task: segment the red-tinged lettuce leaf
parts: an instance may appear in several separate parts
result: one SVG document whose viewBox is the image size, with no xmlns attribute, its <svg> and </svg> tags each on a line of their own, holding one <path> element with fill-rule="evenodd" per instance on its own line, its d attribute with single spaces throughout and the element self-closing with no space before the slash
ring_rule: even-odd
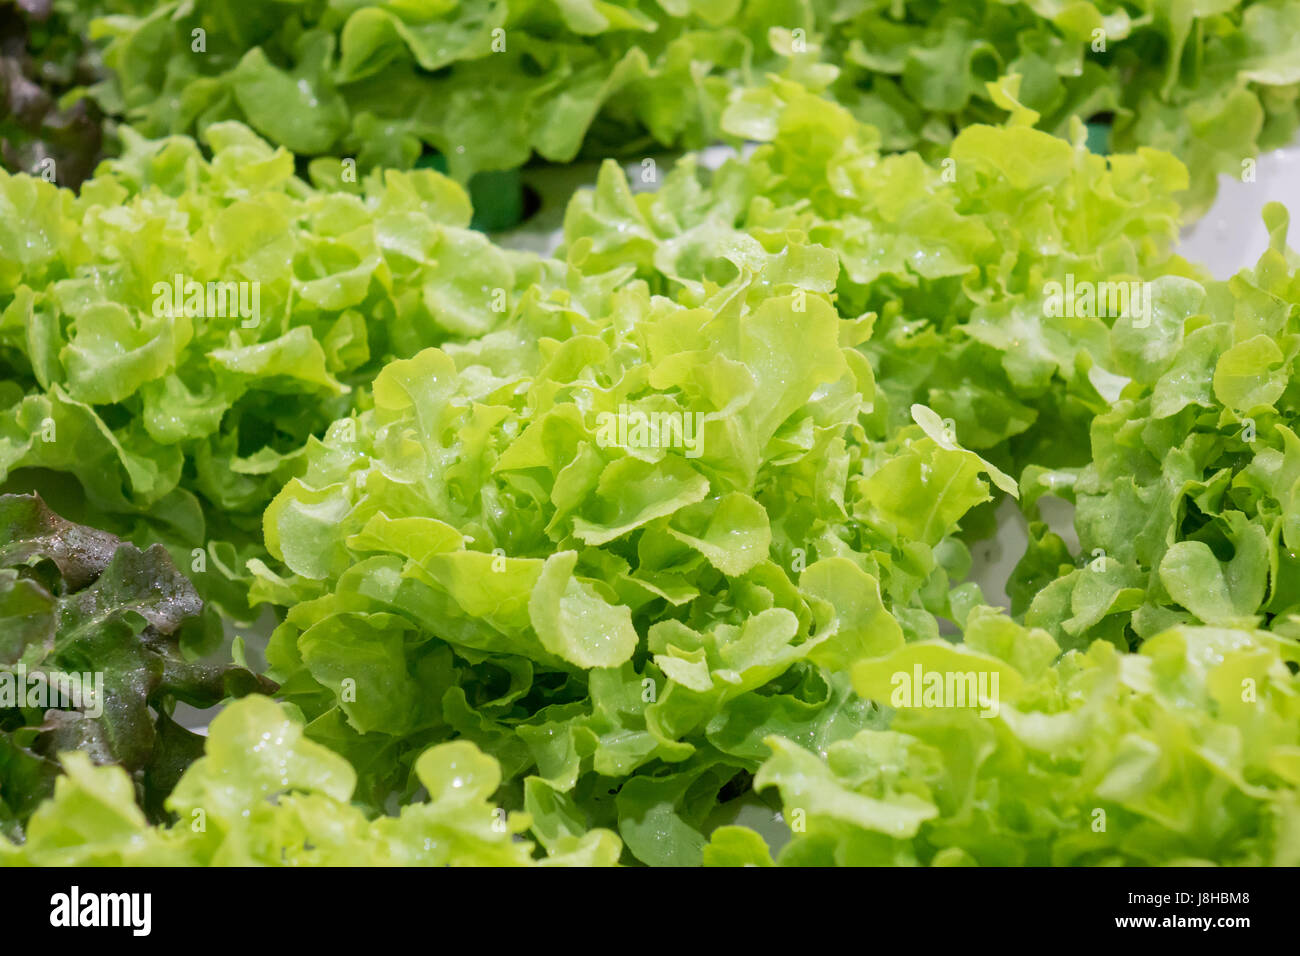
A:
<svg viewBox="0 0 1300 956">
<path fill-rule="evenodd" d="M 275 684 L 240 667 L 193 658 L 192 647 L 203 643 L 203 630 L 218 626 L 187 579 L 176 568 L 162 545 L 140 550 L 101 531 L 73 524 L 52 513 L 39 496 L 0 495 L 0 676 L 9 688 L 0 711 L 3 745 L 5 812 L 9 826 L 21 826 L 39 794 L 48 794 L 59 753 L 74 750 L 86 753 L 95 764 L 117 764 L 134 777 L 141 801 L 155 815 L 180 774 L 202 748 L 197 737 L 174 723 L 169 715 L 177 700 L 205 709 L 227 698 L 274 691 Z M 81 694 L 57 691 L 64 680 L 76 680 Z M 36 682 L 46 683 L 44 695 L 32 690 Z"/>
<path fill-rule="evenodd" d="M 105 145 L 104 115 L 98 104 L 76 92 L 103 78 L 97 51 L 86 36 L 90 12 L 73 4 L 51 0 L 0 0 L 0 160 L 9 170 L 39 175 L 76 190 L 89 177 L 102 157 Z"/>
</svg>

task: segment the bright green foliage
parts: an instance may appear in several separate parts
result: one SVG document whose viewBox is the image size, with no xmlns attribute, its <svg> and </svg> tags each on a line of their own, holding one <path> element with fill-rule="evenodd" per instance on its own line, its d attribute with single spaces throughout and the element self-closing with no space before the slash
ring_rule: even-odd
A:
<svg viewBox="0 0 1300 956">
<path fill-rule="evenodd" d="M 432 171 L 376 173 L 359 184 L 360 193 L 317 192 L 295 177 L 293 156 L 267 146 L 244 126 L 225 124 L 206 129 L 211 160 L 189 139 L 144 141 L 127 133 L 128 149 L 75 194 L 24 175 L 0 177 L 0 480 L 18 474 L 15 485 L 38 488 L 70 516 L 127 534 L 140 543 L 164 540 L 187 565 L 195 546 L 209 550 L 199 587 L 238 613 L 244 598 L 242 585 L 220 586 L 257 553 L 260 513 L 289 474 L 305 440 L 350 409 L 384 361 L 454 337 L 482 334 L 494 324 L 493 299 L 526 287 L 541 266 L 534 258 L 498 250 L 468 227 L 469 203 L 461 187 Z M 60 494 L 48 471 L 74 476 L 80 485 Z"/>
<path fill-rule="evenodd" d="M 1294 276 L 1281 215 L 1268 214 L 1275 245 L 1253 272 L 1221 284 L 1171 254 L 1190 178 L 1176 158 L 1155 149 L 1098 157 L 1071 113 L 1117 107 L 1117 136 L 1133 122 L 1107 69 L 1159 68 L 1161 42 L 1194 43 L 1160 97 L 1183 104 L 1184 62 L 1211 66 L 1205 96 L 1237 82 L 1215 57 L 1249 61 L 1281 118 L 1290 110 L 1286 53 L 1259 54 L 1260 17 L 1287 13 L 1268 3 L 1194 17 L 1098 20 L 1092 6 L 952 5 L 966 20 L 917 5 L 833 13 L 875 39 L 850 48 L 874 77 L 845 108 L 822 94 L 844 80 L 797 52 L 786 77 L 702 86 L 719 130 L 757 145 L 710 174 L 688 157 L 653 191 L 635 192 L 614 162 L 569 206 L 556 258 L 516 257 L 470 231 L 463 192 L 436 175 L 388 173 L 333 192 L 307 186 L 243 125 L 208 125 L 217 158 L 206 163 L 189 140 L 133 141 L 128 158 L 76 198 L 20 179 L 4 180 L 3 201 L 48 217 L 39 242 L 0 241 L 1 334 L 18 373 L 1 449 L 11 464 L 73 471 L 102 512 L 176 516 L 201 511 L 248 545 L 229 554 L 236 594 L 282 615 L 266 655 L 284 705 L 247 701 L 230 707 L 170 799 L 176 825 L 148 831 L 122 800 L 122 772 L 71 758 L 54 800 L 36 811 L 19 860 L 212 862 L 615 862 L 652 864 L 907 863 L 1297 863 L 1296 492 Z M 467 7 L 264 5 L 246 26 L 278 37 L 186 86 L 192 97 L 145 95 L 158 72 L 123 71 L 125 86 L 170 129 L 237 115 L 312 154 L 366 135 L 334 56 L 377 85 L 404 69 L 418 92 L 471 81 L 490 51 L 418 78 L 408 58 L 433 55 Z M 269 326 L 184 322 L 146 308 L 139 265 L 170 254 L 204 277 L 263 277 Z M 1010 584 L 1016 618 L 991 611 L 969 574 L 968 541 L 990 531 L 991 503 L 1018 495 L 1032 523 L 1030 548 Z M 910 135 L 932 155 L 883 152 L 905 134 L 860 123 L 891 75 L 930 113 Z M 190 66 L 164 13 L 113 24 L 117 53 L 145 43 L 174 85 Z M 98 416 L 99 458 L 36 442 L 55 399 Z M 594 57 L 635 29 L 615 4 L 556 8 Z M 1027 20 L 1037 10 L 1080 46 L 1098 24 L 1134 49 L 1082 69 Z M 782 849 L 734 823 L 736 807 L 757 796 L 779 801 L 794 838 Z M 930 674 L 976 679 L 959 704 L 898 693 L 897 677 Z M 1036 520 L 1045 493 L 1077 502 L 1078 556 Z M 556 12 L 509 5 L 508 48 L 545 71 L 563 62 L 530 52 L 528 29 Z M 875 21 L 900 12 L 942 23 L 936 47 Z M 925 63 L 887 54 L 894 42 L 972 73 L 949 89 Z M 484 133 L 507 166 L 537 143 L 512 152 L 509 108 Z M 627 106 L 656 108 L 652 84 L 626 86 Z M 989 114 L 1006 125 L 967 125 L 949 141 L 942 125 Z M 602 92 L 584 115 L 628 120 Z M 1023 40 L 1053 63 L 1045 74 L 1012 48 Z M 1050 72 L 1100 93 L 1053 93 Z M 711 6 L 706 16 L 747 30 L 745 15 Z M 1131 301 L 1075 295 L 1123 283 Z M 485 150 L 466 149 L 458 175 L 480 168 Z M 985 45 L 962 53 L 963 31 L 976 23 Z M 488 830 L 493 802 L 518 814 Z M 663 9 L 678 28 L 704 11 Z M 366 162 L 409 159 L 406 146 Z M 334 31 L 358 43 L 348 61 Z M 544 97 L 519 114 L 544 119 Z M 252 593 L 237 589 L 247 556 Z"/>
<path fill-rule="evenodd" d="M 240 119 L 274 142 L 307 157 L 355 156 L 364 170 L 379 166 L 409 168 L 427 145 L 443 154 L 454 177 L 464 183 L 477 170 L 520 167 L 534 152 L 550 161 L 569 162 L 587 145 L 622 150 L 677 144 L 700 148 L 718 137 L 718 114 L 737 81 L 758 82 L 768 71 L 798 75 L 808 58 L 789 58 L 768 42 L 770 30 L 811 25 L 812 11 L 801 0 L 712 0 L 647 4 L 596 0 L 487 0 L 367 3 L 346 0 L 150 3 L 110 0 L 96 7 L 113 14 L 96 25 L 112 75 L 97 91 L 97 100 L 150 135 L 200 130 L 214 121 Z"/>
<path fill-rule="evenodd" d="M 129 779 L 119 767 L 95 767 L 83 753 L 66 754 L 53 797 L 34 814 L 24 844 L 16 846 L 0 839 L 0 864 L 57 866 L 308 865 L 356 866 L 421 865 L 484 866 L 528 865 L 533 862 L 532 845 L 513 836 L 528 825 L 527 817 L 506 813 L 489 802 L 501 775 L 496 763 L 467 741 L 428 748 L 414 763 L 414 773 L 428 796 L 406 805 L 398 815 L 369 820 L 348 801 L 357 777 L 348 763 L 330 750 L 303 738 L 302 727 L 266 698 L 254 695 L 232 704 L 213 723 L 204 755 L 185 772 L 167 804 L 178 820 L 168 827 L 150 827 L 134 802 Z M 611 865 L 618 857 L 618 839 L 606 831 L 593 831 L 580 838 L 561 839 L 541 863 L 553 865 Z"/>
<path fill-rule="evenodd" d="M 746 276 L 692 308 L 650 296 L 642 282 L 625 286 L 601 306 L 565 291 L 524 302 L 510 326 L 475 344 L 428 351 L 388 366 L 374 382 L 374 409 L 333 426 L 324 441 L 309 444 L 303 475 L 289 483 L 266 512 L 266 544 L 297 576 L 287 581 L 262 567 L 257 592 L 293 604 L 267 651 L 274 675 L 309 717 L 308 734 L 345 753 L 362 772 L 361 793 L 377 807 L 410 788 L 409 751 L 455 733 L 499 758 L 509 780 L 523 776 L 525 802 L 561 800 L 581 826 L 617 824 L 632 853 L 645 862 L 699 862 L 704 818 L 720 788 L 761 759 L 759 726 L 803 726 L 812 735 L 871 720 L 870 707 L 847 698 L 843 679 L 821 670 L 903 642 L 903 631 L 881 606 L 880 580 L 934 627 L 917 588 L 928 580 L 942 605 L 947 572 L 932 550 L 966 510 L 989 497 L 982 460 L 967 450 L 939 445 L 919 428 L 906 429 L 890 448 L 935 470 L 898 508 L 925 515 L 926 540 L 913 540 L 870 512 L 870 462 L 850 447 L 870 380 L 839 338 L 846 325 L 821 296 L 792 286 L 770 295 Z M 649 416 L 681 422 L 697 441 L 683 448 L 637 436 Z M 781 341 L 798 322 L 803 341 Z M 667 844 L 655 835 L 666 827 L 678 836 Z"/>
<path fill-rule="evenodd" d="M 1061 568 L 1064 545 L 1042 525 L 1033 525 L 1030 548 L 1017 571 L 1027 623 L 1049 628 L 1064 646 L 1082 647 L 1103 638 L 1124 647 L 1176 625 L 1195 624 L 1229 627 L 1270 627 L 1297 635 L 1291 616 L 1300 612 L 1300 518 L 1300 441 L 1295 434 L 1300 397 L 1292 380 L 1300 350 L 1296 306 L 1300 298 L 1294 255 L 1284 246 L 1288 222 L 1285 211 L 1274 205 L 1266 213 L 1274 243 L 1255 267 L 1224 283 L 1179 282 L 1168 311 L 1157 310 L 1150 328 L 1116 327 L 1112 343 L 1114 369 L 1130 379 L 1112 406 L 1094 420 L 1091 431 L 1092 461 L 1080 470 L 1027 469 L 1023 479 L 1030 508 L 1044 491 L 1075 501 L 1081 554 L 1077 565 Z M 1051 583 L 1037 591 L 1032 584 L 1041 576 Z"/>
<path fill-rule="evenodd" d="M 333 424 L 266 512 L 267 549 L 291 574 L 259 562 L 254 595 L 288 608 L 268 652 L 273 674 L 307 718 L 307 735 L 344 753 L 360 773 L 358 796 L 375 810 L 414 791 L 410 755 L 437 739 L 468 738 L 499 759 L 512 801 L 553 810 L 561 833 L 617 827 L 631 859 L 650 864 L 700 863 L 719 806 L 746 789 L 774 734 L 818 747 L 885 724 L 879 708 L 850 694 L 846 677 L 855 664 L 940 635 L 939 617 L 959 623 L 982 598 L 972 584 L 955 589 L 971 559 L 954 533 L 994 486 L 1015 493 L 1015 481 L 957 441 L 969 431 L 1002 460 L 1051 455 L 1085 439 L 1090 415 L 1107 407 L 1092 381 L 1111 354 L 1107 321 L 1091 320 L 1092 340 L 1076 340 L 1044 316 L 1044 276 L 1154 272 L 1176 228 L 1180 167 L 1158 154 L 1107 161 L 1023 126 L 974 128 L 955 143 L 956 179 L 914 157 L 879 157 L 872 134 L 839 108 L 785 83 L 739 99 L 727 118 L 773 140 L 707 178 L 688 161 L 655 193 L 633 194 L 614 165 L 568 209 L 563 265 L 516 302 L 498 330 L 389 364 L 373 382 L 373 408 Z M 952 372 L 877 386 L 881 369 L 920 359 Z M 1021 407 L 1019 426 L 1004 431 L 976 394 Z M 1030 365 L 1017 337 L 1042 340 Z M 862 250 L 880 248 L 870 274 Z M 745 837 L 725 853 L 748 853 Z"/>
<path fill-rule="evenodd" d="M 1133 865 L 1180 864 L 1300 865 L 1300 726 L 1295 668 L 1300 648 L 1293 640 L 1247 629 L 1179 625 L 1146 642 L 1138 653 L 1124 654 L 1105 641 L 1061 656 L 1048 633 L 1021 627 L 984 607 L 970 614 L 963 644 L 934 646 L 923 667 L 939 675 L 1001 672 L 998 713 L 986 717 L 979 708 L 899 707 L 886 730 L 867 729 L 831 744 L 820 756 L 778 735 L 767 740 L 775 753 L 756 777 L 756 785 L 780 791 L 787 821 L 798 813 L 804 827 L 779 854 L 786 865 Z M 920 644 L 857 667 L 854 686 L 883 705 L 891 699 L 891 674 L 912 674 Z M 740 837 L 718 832 L 704 857 L 721 865 L 736 865 Z"/>
<path fill-rule="evenodd" d="M 1013 82 L 992 90 L 1014 115 L 1009 127 L 972 126 L 957 137 L 946 160 L 929 165 L 914 154 L 881 156 L 877 132 L 794 84 L 777 83 L 736 96 L 722 120 L 736 134 L 764 142 L 748 160 L 724 164 L 706 190 L 692 161 L 685 161 L 656 192 L 631 195 L 617 173 L 607 166 L 594 192 L 575 197 L 566 216 L 567 261 L 586 271 L 632 265 L 654 290 L 691 304 L 702 299 L 706 282 L 721 282 L 742 270 L 759 271 L 768 283 L 793 275 L 816 277 L 818 290 L 832 292 L 842 318 L 874 314 L 854 335 L 876 378 L 872 414 L 863 423 L 871 437 L 884 439 L 912 420 L 912 405 L 928 405 L 960 441 L 1016 474 L 1028 463 L 1057 466 L 1084 464 L 1090 419 L 1109 407 L 1112 316 L 1051 314 L 1046 285 L 1070 275 L 1080 284 L 1171 276 L 1155 286 L 1152 307 L 1163 315 L 1179 274 L 1201 277 L 1199 269 L 1168 257 L 1180 220 L 1174 196 L 1187 185 L 1185 170 L 1167 154 L 1150 151 L 1106 159 L 1085 150 L 1080 129 L 1073 145 L 1026 127 Z"/>
<path fill-rule="evenodd" d="M 998 118 L 998 108 L 985 83 L 1011 73 L 1023 77 L 1024 104 L 1040 115 L 1039 128 L 1065 136 L 1073 118 L 1109 120 L 1112 149 L 1167 148 L 1192 168 L 1189 210 L 1201 211 L 1213 195 L 1218 173 L 1243 174 L 1242 160 L 1289 141 L 1297 129 L 1300 65 L 1290 41 L 1300 29 L 1300 4 L 1283 0 L 1189 4 L 1158 0 L 1134 3 L 982 0 L 724 0 L 630 3 L 625 0 L 489 0 L 365 3 L 348 0 L 205 0 L 165 3 L 107 0 L 96 9 L 117 14 L 98 22 L 112 76 L 96 90 L 100 103 L 152 135 L 200 130 L 213 122 L 239 118 L 271 140 L 307 157 L 355 156 L 363 166 L 409 167 L 427 145 L 441 152 L 461 182 L 478 170 L 513 168 L 535 153 L 551 161 L 570 161 L 586 145 L 589 152 L 641 154 L 655 145 L 699 148 L 717 139 L 729 93 L 777 74 L 835 100 L 881 131 L 886 148 L 944 156 L 957 130 Z"/>
<path fill-rule="evenodd" d="M 861 3 L 826 5 L 831 26 L 821 26 L 822 58 L 841 68 L 828 93 L 881 130 L 888 148 L 943 154 L 957 129 L 992 120 L 996 98 L 988 96 L 984 82 L 1007 74 L 1021 75 L 1022 102 L 1039 115 L 1038 128 L 1066 137 L 1073 117 L 1110 123 L 1109 148 L 1115 153 L 1154 147 L 1172 152 L 1190 168 L 1191 182 L 1183 203 L 1189 215 L 1200 215 L 1213 198 L 1218 174 L 1243 175 L 1243 162 L 1262 150 L 1285 145 L 1294 138 L 1300 116 L 1297 103 L 1300 63 L 1291 40 L 1300 28 L 1300 4 L 1286 0 L 1240 3 L 1223 0 L 1192 4 L 1169 0 L 1140 0 L 1136 3 L 973 0 L 871 0 Z"/>
</svg>

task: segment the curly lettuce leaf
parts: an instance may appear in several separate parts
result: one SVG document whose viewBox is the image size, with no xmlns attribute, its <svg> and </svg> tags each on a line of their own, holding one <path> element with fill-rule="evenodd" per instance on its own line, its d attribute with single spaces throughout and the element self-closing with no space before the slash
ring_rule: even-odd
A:
<svg viewBox="0 0 1300 956">
<path fill-rule="evenodd" d="M 344 758 L 303 736 L 303 728 L 279 704 L 255 695 L 235 702 L 214 720 L 201 757 L 184 774 L 167 803 L 177 820 L 169 826 L 150 826 L 133 801 L 130 781 L 119 767 L 96 767 L 80 752 L 61 756 L 66 773 L 57 780 L 54 796 L 34 814 L 24 844 L 0 840 L 0 860 L 9 865 L 218 866 L 394 866 L 612 865 L 618 859 L 618 839 L 604 830 L 558 842 L 552 852 L 534 861 L 532 845 L 514 836 L 527 825 L 527 816 L 510 815 L 490 802 L 500 778 L 496 762 L 468 742 L 452 742 L 428 748 L 417 759 L 413 770 L 428 796 L 405 805 L 397 815 L 369 819 L 349 801 L 357 776 Z"/>
<path fill-rule="evenodd" d="M 1124 6 L 1108 2 L 1051 3 L 997 0 L 880 0 L 848 6 L 824 0 L 759 0 L 641 5 L 618 0 L 537 4 L 527 0 L 482 0 L 428 9 L 400 4 L 300 2 L 241 4 L 238 28 L 212 4 L 101 0 L 94 29 L 112 73 L 95 91 L 98 103 L 152 135 L 199 133 L 211 123 L 238 118 L 272 141 L 313 157 L 353 157 L 364 167 L 410 167 L 427 148 L 438 151 L 462 183 L 478 171 L 514 168 L 535 155 L 566 163 L 584 150 L 596 156 L 664 147 L 701 148 L 727 133 L 752 136 L 763 128 L 762 117 L 752 116 L 742 132 L 724 120 L 731 91 L 758 88 L 774 74 L 841 105 L 876 128 L 889 151 L 917 151 L 931 160 L 945 155 L 957 130 L 998 120 L 1011 107 L 1020 122 L 1064 138 L 1078 120 L 1105 125 L 1116 153 L 1151 147 L 1171 151 L 1191 169 L 1186 209 L 1194 216 L 1209 206 L 1219 174 L 1243 175 L 1243 161 L 1292 139 L 1300 121 L 1296 87 L 1300 69 L 1289 43 L 1300 15 L 1289 0 Z M 987 81 L 1000 78 L 1015 85 L 1014 105 Z"/>
<path fill-rule="evenodd" d="M 203 595 L 237 617 L 247 618 L 245 561 L 265 555 L 258 530 L 262 511 L 297 465 L 303 444 L 335 418 L 370 401 L 366 388 L 383 363 L 444 341 L 484 334 L 502 318 L 491 305 L 520 298 L 541 267 L 535 258 L 496 249 L 468 228 L 471 211 L 463 189 L 432 170 L 376 173 L 358 184 L 358 193 L 316 190 L 295 176 L 292 154 L 272 148 L 242 125 L 225 123 L 204 130 L 210 158 L 199 143 L 180 138 L 150 141 L 124 130 L 125 154 L 104 164 L 78 195 L 33 177 L 0 173 L 0 367 L 0 478 L 12 490 L 40 489 L 75 516 L 142 544 L 162 540 L 190 570 Z"/>
<path fill-rule="evenodd" d="M 888 729 L 865 729 L 817 753 L 777 735 L 767 739 L 773 753 L 759 772 L 755 785 L 779 791 L 792 837 L 777 858 L 784 865 L 1152 865 L 1160 863 L 1294 866 L 1300 851 L 1294 837 L 1296 822 L 1296 641 L 1258 630 L 1179 625 L 1147 641 L 1137 653 L 1122 653 L 1104 640 L 1057 657 L 1057 645 L 1045 631 L 1030 631 L 990 608 L 973 611 L 962 645 L 933 646 L 922 664 L 917 644 L 859 666 L 854 684 L 867 696 L 893 706 Z M 919 664 L 943 684 L 949 677 L 997 671 L 1004 676 L 993 714 L 986 704 L 914 697 L 895 674 L 910 678 Z M 720 830 L 706 859 L 715 865 L 737 865 L 762 855 L 761 840 Z"/>
<path fill-rule="evenodd" d="M 172 722 L 170 714 L 176 701 L 207 709 L 227 698 L 274 690 L 274 684 L 239 667 L 199 659 L 216 622 L 160 544 L 143 552 L 104 532 L 67 522 L 49 510 L 39 496 L 4 495 L 0 497 L 0 671 L 7 690 L 3 704 L 4 772 L 0 787 L 5 796 L 3 817 L 8 833 L 20 834 L 36 796 L 51 793 L 60 752 L 77 751 L 98 765 L 113 764 L 132 776 L 142 806 L 156 818 L 171 787 L 196 751 L 200 739 Z"/>
</svg>

